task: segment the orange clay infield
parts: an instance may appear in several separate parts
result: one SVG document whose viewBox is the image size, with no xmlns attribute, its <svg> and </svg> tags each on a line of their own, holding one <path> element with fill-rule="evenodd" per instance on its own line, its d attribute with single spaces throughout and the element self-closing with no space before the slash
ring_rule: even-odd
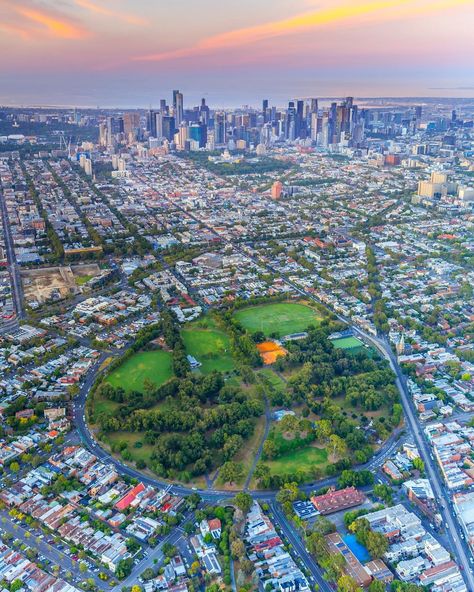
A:
<svg viewBox="0 0 474 592">
<path fill-rule="evenodd" d="M 260 354 L 265 365 L 269 365 L 274 363 L 278 357 L 287 355 L 287 350 L 277 343 L 273 341 L 267 341 L 257 344 L 257 348 Z"/>
</svg>

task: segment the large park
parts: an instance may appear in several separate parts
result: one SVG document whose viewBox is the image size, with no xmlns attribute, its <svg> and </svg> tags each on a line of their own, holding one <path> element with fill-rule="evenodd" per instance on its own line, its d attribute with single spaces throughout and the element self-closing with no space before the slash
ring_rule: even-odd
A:
<svg viewBox="0 0 474 592">
<path fill-rule="evenodd" d="M 139 337 L 138 344 L 106 369 L 92 390 L 87 403 L 88 420 L 95 435 L 104 447 L 121 460 L 150 475 L 201 487 L 236 489 L 246 486 L 257 489 L 274 488 L 287 480 L 312 481 L 367 461 L 400 421 L 396 390 L 391 373 L 382 360 L 352 335 L 333 338 L 346 328 L 320 307 L 304 301 L 258 301 L 208 313 L 193 322 L 180 326 L 169 312 L 163 311 L 162 321 Z M 274 347 L 278 355 L 267 357 L 263 352 Z"/>
</svg>

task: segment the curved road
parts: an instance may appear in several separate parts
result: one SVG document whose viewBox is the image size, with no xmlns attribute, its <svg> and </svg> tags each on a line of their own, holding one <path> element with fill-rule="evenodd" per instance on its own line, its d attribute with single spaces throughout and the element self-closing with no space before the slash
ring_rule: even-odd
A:
<svg viewBox="0 0 474 592">
<path fill-rule="evenodd" d="M 472 555 L 460 535 L 461 530 L 452 507 L 450 498 L 439 471 L 431 455 L 429 445 L 420 426 L 413 402 L 406 385 L 406 380 L 390 345 L 385 338 L 367 334 L 352 324 L 349 319 L 336 315 L 338 319 L 352 327 L 354 334 L 377 349 L 389 363 L 396 376 L 396 383 L 398 388 L 407 426 L 413 436 L 425 465 L 435 495 L 438 500 L 455 560 L 463 571 L 463 576 L 469 590 L 474 591 L 474 578 L 469 560 Z M 97 456 L 115 465 L 119 471 L 155 486 L 166 487 L 170 485 L 145 476 L 110 456 L 96 442 L 88 430 L 85 419 L 84 410 L 87 394 L 94 379 L 95 373 L 83 385 L 74 410 L 77 426 L 82 439 Z M 234 492 L 210 490 L 197 490 L 203 499 L 215 501 L 233 496 Z M 328 308 L 313 295 L 307 292 L 286 277 L 282 277 L 283 281 L 301 295 Z M 193 214 L 175 203 L 174 207 L 204 226 L 213 234 L 217 235 L 215 230 Z M 254 491 L 249 493 L 256 499 L 273 500 L 277 492 L 262 492 Z M 303 489 L 319 487 L 335 483 L 336 478 L 321 481 L 316 484 L 307 485 Z M 190 489 L 183 486 L 175 485 L 171 489 L 178 494 L 185 495 L 190 493 Z M 378 454 L 382 456 L 392 449 L 390 439 L 381 449 Z M 248 253 L 244 252 L 239 245 L 228 243 L 238 252 L 248 257 Z M 281 273 L 267 264 L 267 269 L 281 276 Z M 153 188 L 147 179 L 140 177 L 143 182 Z M 257 263 L 262 264 L 256 257 L 249 257 Z M 374 459 L 366 465 L 370 468 L 373 466 Z"/>
<path fill-rule="evenodd" d="M 88 394 L 99 372 L 99 368 L 108 354 L 103 353 L 94 365 L 82 386 L 79 394 L 74 400 L 73 416 L 75 425 L 82 442 L 94 454 L 103 461 L 113 465 L 119 473 L 138 479 L 149 485 L 160 488 L 169 488 L 173 493 L 183 496 L 196 492 L 205 500 L 215 502 L 219 500 L 232 498 L 237 491 L 210 489 L 206 490 L 192 488 L 151 477 L 123 463 L 101 447 L 88 427 L 85 415 L 85 406 Z M 373 470 L 382 464 L 386 458 L 392 454 L 395 448 L 399 446 L 401 431 L 397 429 L 368 462 L 362 465 L 358 465 L 357 469 L 364 469 Z M 331 485 L 335 485 L 338 477 L 332 477 L 315 482 L 303 485 L 301 489 L 309 492 L 316 489 Z M 254 490 L 248 492 L 253 498 L 268 501 L 275 499 L 278 490 Z"/>
<path fill-rule="evenodd" d="M 470 552 L 461 535 L 461 530 L 452 507 L 448 492 L 430 452 L 429 445 L 420 426 L 413 402 L 406 385 L 406 380 L 388 342 L 385 339 L 367 334 L 356 327 L 352 326 L 355 335 L 378 350 L 389 363 L 396 376 L 396 383 L 399 391 L 407 426 L 415 441 L 424 463 L 444 520 L 448 537 L 457 562 L 460 566 L 469 589 L 474 591 L 474 578 L 469 560 Z M 180 485 L 171 485 L 167 482 L 150 477 L 124 464 L 101 448 L 89 430 L 85 416 L 85 405 L 88 393 L 97 375 L 100 366 L 107 354 L 103 353 L 88 376 L 74 402 L 74 421 L 82 441 L 98 458 L 115 466 L 118 472 L 140 480 L 149 485 L 162 488 L 169 488 L 178 495 L 187 495 L 196 490 L 204 500 L 215 502 L 233 497 L 235 492 L 213 490 L 198 490 Z M 377 464 L 392 453 L 397 444 L 396 439 L 399 434 L 394 433 L 368 463 L 358 468 L 374 469 Z M 313 489 L 335 484 L 338 479 L 334 477 L 303 486 L 302 490 L 309 491 Z M 275 500 L 276 491 L 249 491 L 253 498 L 268 501 Z M 305 292 L 291 282 L 287 282 L 295 289 L 306 297 L 316 300 L 314 296 Z M 341 321 L 348 323 L 347 319 L 339 317 Z"/>
</svg>

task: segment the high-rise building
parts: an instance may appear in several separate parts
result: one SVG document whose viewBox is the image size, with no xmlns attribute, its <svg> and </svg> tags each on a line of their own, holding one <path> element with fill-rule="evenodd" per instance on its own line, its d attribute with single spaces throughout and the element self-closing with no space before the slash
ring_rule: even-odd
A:
<svg viewBox="0 0 474 592">
<path fill-rule="evenodd" d="M 156 112 L 154 116 L 155 120 L 155 124 L 156 138 L 161 139 L 163 138 L 163 113 L 161 112 Z"/>
<path fill-rule="evenodd" d="M 140 117 L 139 113 L 135 112 L 126 112 L 123 117 L 123 124 L 124 128 L 123 130 L 127 142 L 131 143 L 139 138 L 140 132 Z"/>
<path fill-rule="evenodd" d="M 100 123 L 99 126 L 99 144 L 102 148 L 107 146 L 107 124 L 105 123 Z"/>
<path fill-rule="evenodd" d="M 297 103 L 296 113 L 295 126 L 295 138 L 306 138 L 306 128 L 304 116 L 304 100 L 298 100 Z"/>
<path fill-rule="evenodd" d="M 219 112 L 214 114 L 214 134 L 215 144 L 219 145 L 226 144 L 226 118 L 225 113 Z"/>
<path fill-rule="evenodd" d="M 183 94 L 178 90 L 173 90 L 173 109 L 176 125 L 179 126 L 184 120 L 184 101 Z"/>
<path fill-rule="evenodd" d="M 283 185 L 281 181 L 275 181 L 272 186 L 271 189 L 271 197 L 276 200 L 280 199 L 283 191 Z"/>
<path fill-rule="evenodd" d="M 262 102 L 262 110 L 264 123 L 266 123 L 268 120 L 268 99 L 264 99 Z"/>
<path fill-rule="evenodd" d="M 311 113 L 310 126 L 310 135 L 311 139 L 313 142 L 317 142 L 318 138 L 318 134 L 321 130 L 321 118 L 318 117 L 318 115 L 317 111 Z"/>
<path fill-rule="evenodd" d="M 200 116 L 200 121 L 207 126 L 209 123 L 210 114 L 209 112 L 209 108 L 206 104 L 206 102 L 205 98 L 201 98 L 201 105 L 199 110 Z"/>
<path fill-rule="evenodd" d="M 189 126 L 189 139 L 195 140 L 198 144 L 200 148 L 206 147 L 207 141 L 207 126 L 203 123 L 194 123 Z"/>
<path fill-rule="evenodd" d="M 182 122 L 183 123 L 179 124 L 178 130 L 175 135 L 175 141 L 178 149 L 183 150 L 186 148 L 186 142 L 188 139 L 188 127 L 186 123 Z"/>
<path fill-rule="evenodd" d="M 289 140 L 294 140 L 296 137 L 296 111 L 294 103 L 295 102 L 289 101 L 286 117 L 286 138 Z"/>
<path fill-rule="evenodd" d="M 174 138 L 175 130 L 175 118 L 172 116 L 166 115 L 161 117 L 162 129 L 162 137 L 167 139 L 168 141 L 172 142 Z"/>
<path fill-rule="evenodd" d="M 147 131 L 149 132 L 150 136 L 155 137 L 157 136 L 156 129 L 156 113 L 154 110 L 150 109 L 147 114 Z"/>
</svg>

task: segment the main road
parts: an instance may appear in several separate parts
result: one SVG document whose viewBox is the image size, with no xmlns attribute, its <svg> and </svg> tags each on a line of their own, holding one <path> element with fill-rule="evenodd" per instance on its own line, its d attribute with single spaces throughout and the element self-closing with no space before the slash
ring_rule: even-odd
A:
<svg viewBox="0 0 474 592">
<path fill-rule="evenodd" d="M 24 318 L 23 297 L 21 281 L 19 267 L 16 258 L 10 223 L 2 186 L 1 181 L 0 182 L 0 206 L 2 213 L 5 247 L 7 255 L 8 268 L 9 272 L 13 299 L 18 320 Z"/>
<path fill-rule="evenodd" d="M 437 466 L 432 457 L 410 395 L 406 385 L 406 380 L 390 345 L 385 338 L 372 335 L 363 331 L 352 323 L 350 319 L 337 315 L 338 319 L 352 327 L 354 334 L 377 349 L 389 363 L 396 376 L 396 383 L 398 388 L 407 426 L 414 439 L 424 463 L 447 529 L 453 555 L 461 568 L 469 590 L 474 591 L 474 579 L 468 556 L 469 552 L 462 543 L 461 530 L 451 506 L 450 499 Z M 158 486 L 167 486 L 167 484 L 145 476 L 108 455 L 95 441 L 86 424 L 84 410 L 88 389 L 83 387 L 80 395 L 76 401 L 75 417 L 79 432 L 85 442 L 97 456 L 114 464 L 121 472 Z M 232 497 L 234 493 L 212 490 L 199 490 L 199 494 L 205 499 L 213 501 Z M 319 304 L 324 304 L 312 294 L 303 289 L 288 278 L 283 275 L 282 280 L 299 294 Z M 223 239 L 212 227 L 195 215 L 179 205 L 169 202 L 172 206 L 202 225 L 213 234 Z M 254 491 L 250 494 L 256 499 L 271 501 L 274 500 L 276 492 L 262 492 Z M 175 493 L 185 495 L 190 492 L 189 488 L 176 485 L 172 487 Z M 334 479 L 326 479 L 310 486 L 314 488 L 336 483 Z M 250 256 L 257 263 L 264 266 L 272 273 L 281 273 L 268 264 L 264 264 L 255 257 Z M 236 251 L 248 257 L 249 253 L 243 251 L 240 245 L 228 242 Z M 154 189 L 153 185 L 145 178 L 138 176 L 142 182 Z M 391 444 L 381 448 L 382 454 L 390 449 Z"/>
<path fill-rule="evenodd" d="M 147 475 L 125 464 L 102 448 L 95 438 L 87 423 L 85 407 L 88 394 L 100 372 L 100 366 L 110 354 L 103 352 L 91 368 L 73 403 L 73 421 L 82 442 L 91 452 L 104 462 L 113 465 L 120 474 L 137 479 L 150 486 L 161 488 L 168 488 L 173 494 L 186 496 L 196 491 L 205 501 L 214 502 L 234 497 L 235 491 L 212 489 L 197 489 L 182 485 L 170 483 Z M 386 458 L 392 454 L 395 448 L 399 445 L 400 431 L 396 430 L 367 463 L 357 468 L 363 469 L 374 470 L 382 464 Z M 324 487 L 337 484 L 337 477 L 332 477 L 304 485 L 300 488 L 308 492 Z M 260 490 L 248 491 L 253 498 L 263 501 L 270 501 L 274 500 L 278 491 Z"/>
</svg>

